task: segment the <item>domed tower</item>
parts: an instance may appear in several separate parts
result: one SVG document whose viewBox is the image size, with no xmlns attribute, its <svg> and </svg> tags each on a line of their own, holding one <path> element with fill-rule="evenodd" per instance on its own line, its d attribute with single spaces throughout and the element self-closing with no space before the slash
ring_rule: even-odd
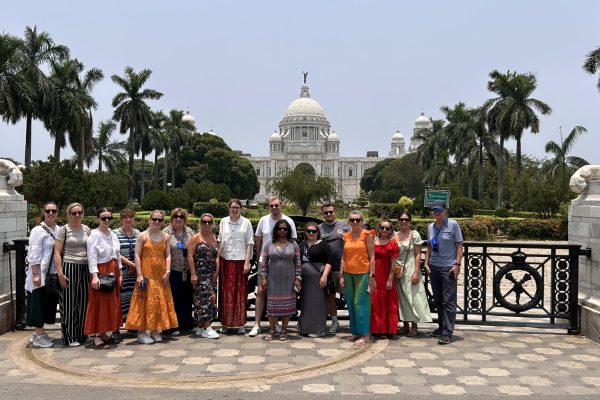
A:
<svg viewBox="0 0 600 400">
<path fill-rule="evenodd" d="M 409 148 L 409 152 L 415 152 L 422 143 L 422 141 L 416 138 L 419 132 L 424 129 L 431 129 L 431 123 L 430 118 L 426 116 L 424 112 L 421 112 L 419 117 L 415 121 L 415 126 L 413 130 L 413 136 L 412 136 Z"/>
<path fill-rule="evenodd" d="M 401 134 L 399 129 L 397 129 L 395 134 L 393 135 L 391 143 L 391 148 L 389 153 L 389 157 L 401 157 L 406 154 L 405 151 L 405 140 L 403 135 Z"/>
<path fill-rule="evenodd" d="M 270 150 L 269 152 L 270 156 L 275 156 L 273 155 L 280 154 L 283 150 L 283 146 L 282 139 L 276 129 L 273 134 L 270 136 L 269 143 Z"/>
<path fill-rule="evenodd" d="M 194 133 L 196 130 L 196 121 L 194 117 L 190 114 L 189 110 L 185 112 L 185 113 L 182 117 L 182 121 L 191 124 L 194 128 Z"/>
</svg>

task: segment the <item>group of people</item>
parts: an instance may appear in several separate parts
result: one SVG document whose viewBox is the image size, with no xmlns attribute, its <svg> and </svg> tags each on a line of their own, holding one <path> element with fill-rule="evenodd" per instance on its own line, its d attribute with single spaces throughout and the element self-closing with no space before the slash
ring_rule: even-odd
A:
<svg viewBox="0 0 600 400">
<path fill-rule="evenodd" d="M 360 345 L 369 342 L 371 335 L 383 337 L 397 334 L 399 320 L 403 322 L 401 333 L 416 337 L 418 323 L 432 321 L 420 270 L 421 238 L 410 226 L 411 217 L 408 211 L 399 216 L 398 232 L 388 220 L 380 221 L 375 231 L 363 229 L 363 214 L 352 210 L 346 222 L 337 220 L 333 203 L 321 206 L 324 222 L 304 224 L 304 241 L 298 244 L 296 227 L 292 219 L 282 213 L 281 200 L 274 197 L 269 200 L 270 213 L 260 219 L 254 232 L 249 220 L 241 215 L 242 201 L 233 198 L 229 203 L 229 216 L 221 219 L 217 237 L 213 232 L 214 218 L 210 213 L 201 214 L 196 232 L 187 226 L 188 214 L 183 208 L 172 209 L 169 225 L 162 230 L 165 214 L 157 209 L 149 214 L 149 228 L 143 232 L 134 228 L 134 212 L 128 208 L 120 212 L 121 227 L 111 230 L 112 212 L 105 207 L 97 210 L 98 228 L 92 230 L 82 223 L 85 208 L 77 202 L 66 207 L 67 225 L 57 226 L 58 206 L 51 201 L 43 206 L 40 224 L 30 231 L 27 279 L 27 325 L 35 328 L 31 341 L 33 347 L 52 347 L 54 342 L 44 329 L 44 324 L 55 324 L 58 303 L 63 343 L 67 346 L 81 346 L 89 336 L 92 348 L 110 349 L 121 328 L 137 333 L 137 341 L 142 344 L 161 342 L 164 335 L 178 336 L 182 331 L 193 331 L 202 338 L 217 339 L 221 335 L 211 326 L 219 303 L 221 332 L 245 334 L 248 276 L 254 249 L 258 256 L 259 266 L 254 325 L 248 335 L 254 337 L 260 334 L 263 314 L 266 308 L 269 326 L 263 340 L 287 340 L 289 318 L 296 313 L 296 298 L 300 292 L 300 314 L 298 332 L 314 338 L 338 331 L 336 292 L 345 294 L 350 322 L 351 340 Z M 462 257 L 462 237 L 457 222 L 447 219 L 445 204 L 434 205 L 432 211 L 436 220 L 429 228 L 430 247 L 425 259 L 426 269 L 430 272 L 440 327 L 432 333 L 443 344 L 451 342 L 456 308 L 456 285 Z M 398 269 L 403 269 L 403 277 L 395 277 Z M 326 327 L 328 316 L 332 322 Z"/>
</svg>

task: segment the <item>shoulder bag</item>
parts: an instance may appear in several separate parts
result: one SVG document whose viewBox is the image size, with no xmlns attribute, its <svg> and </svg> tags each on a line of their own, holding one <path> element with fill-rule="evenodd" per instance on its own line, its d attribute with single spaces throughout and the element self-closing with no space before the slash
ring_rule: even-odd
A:
<svg viewBox="0 0 600 400">
<path fill-rule="evenodd" d="M 394 266 L 394 276 L 396 279 L 400 279 L 404 277 L 406 270 L 406 265 L 410 252 L 412 245 L 412 230 L 411 232 L 408 249 L 406 255 L 406 256 L 403 262 L 402 263 L 397 260 Z"/>
</svg>

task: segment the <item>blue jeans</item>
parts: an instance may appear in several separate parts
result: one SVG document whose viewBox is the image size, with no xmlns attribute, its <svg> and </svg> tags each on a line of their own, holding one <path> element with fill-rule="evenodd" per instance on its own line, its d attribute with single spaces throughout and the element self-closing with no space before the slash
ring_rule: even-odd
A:
<svg viewBox="0 0 600 400">
<path fill-rule="evenodd" d="M 441 334 L 451 336 L 453 333 L 456 317 L 457 301 L 457 285 L 456 278 L 449 273 L 451 267 L 443 268 L 430 265 L 430 276 L 433 295 L 436 306 L 438 317 L 438 323 Z"/>
</svg>

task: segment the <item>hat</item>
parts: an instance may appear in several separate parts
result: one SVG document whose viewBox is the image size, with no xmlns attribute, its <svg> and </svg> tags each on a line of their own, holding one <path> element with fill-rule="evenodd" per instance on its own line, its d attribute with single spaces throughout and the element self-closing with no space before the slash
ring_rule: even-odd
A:
<svg viewBox="0 0 600 400">
<path fill-rule="evenodd" d="M 437 200 L 433 202 L 431 207 L 432 211 L 442 211 L 447 208 L 446 203 L 446 202 L 441 200 Z"/>
</svg>

